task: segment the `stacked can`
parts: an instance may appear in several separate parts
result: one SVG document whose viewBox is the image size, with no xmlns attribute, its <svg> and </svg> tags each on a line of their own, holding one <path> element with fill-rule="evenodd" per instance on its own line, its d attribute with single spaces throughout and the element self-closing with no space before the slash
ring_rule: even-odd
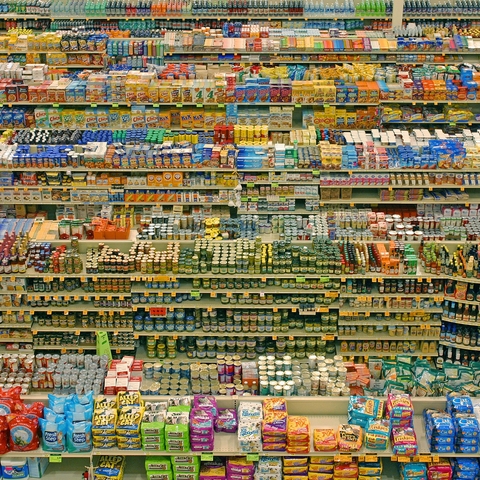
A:
<svg viewBox="0 0 480 480">
<path fill-rule="evenodd" d="M 19 386 L 23 389 L 21 393 L 23 395 L 30 393 L 35 366 L 35 358 L 33 354 L 13 353 L 0 354 L 0 389 L 7 389 Z"/>
<path fill-rule="evenodd" d="M 219 377 L 217 364 L 211 363 L 213 364 L 191 364 L 190 367 L 191 384 L 192 394 L 212 394 L 217 395 L 224 394 L 220 389 Z"/>
<path fill-rule="evenodd" d="M 285 355 L 281 361 L 271 354 L 267 356 L 260 356 L 258 360 L 258 368 L 260 387 L 259 391 L 260 395 L 287 396 L 296 395 L 303 383 L 302 379 L 299 375 L 297 383 L 294 380 L 294 367 L 296 372 L 301 373 L 299 360 L 292 360 L 291 356 Z"/>
<path fill-rule="evenodd" d="M 241 385 L 242 375 L 242 364 L 240 355 L 221 355 L 217 355 L 217 359 L 218 381 L 223 384 L 228 384 L 232 383 L 235 385 Z"/>
<path fill-rule="evenodd" d="M 108 357 L 105 355 L 100 356 L 87 354 L 46 354 L 38 353 L 32 359 L 35 365 L 35 370 L 31 381 L 33 389 L 53 389 L 54 393 L 59 394 L 67 394 L 74 393 L 81 394 L 93 390 L 96 395 L 101 392 L 108 365 Z"/>
<path fill-rule="evenodd" d="M 153 395 L 182 396 L 187 395 L 191 393 L 190 369 L 190 364 L 176 360 L 172 361 L 167 361 L 161 362 L 145 362 L 143 366 L 143 379 L 140 392 L 144 395 Z"/>
<path fill-rule="evenodd" d="M 328 359 L 323 356 L 310 355 L 309 360 L 309 367 L 312 372 L 311 377 L 311 384 L 310 395 L 331 396 L 350 396 L 350 390 L 346 383 L 347 370 L 343 362 L 343 357 L 339 355 L 334 356 L 333 359 Z"/>
</svg>

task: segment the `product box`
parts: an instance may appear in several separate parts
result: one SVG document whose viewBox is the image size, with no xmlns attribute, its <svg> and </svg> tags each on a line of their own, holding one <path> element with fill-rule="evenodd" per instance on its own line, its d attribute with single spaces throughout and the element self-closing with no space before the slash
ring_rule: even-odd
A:
<svg viewBox="0 0 480 480">
<path fill-rule="evenodd" d="M 47 470 L 49 463 L 49 457 L 28 457 L 27 460 L 30 478 L 42 478 Z"/>
</svg>

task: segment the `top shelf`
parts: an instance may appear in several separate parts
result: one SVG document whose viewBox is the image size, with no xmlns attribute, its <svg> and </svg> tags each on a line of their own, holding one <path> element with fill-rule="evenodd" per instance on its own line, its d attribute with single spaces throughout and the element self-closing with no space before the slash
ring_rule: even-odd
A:
<svg viewBox="0 0 480 480">
<path fill-rule="evenodd" d="M 157 16 L 149 14 L 144 15 L 127 17 L 123 14 L 118 15 L 114 14 L 95 15 L 63 14 L 52 13 L 48 14 L 8 13 L 2 16 L 3 19 L 32 19 L 36 20 L 40 19 L 63 20 L 123 20 L 127 21 L 132 20 L 162 20 L 162 21 L 211 19 L 216 20 L 244 19 L 251 20 L 302 20 L 306 21 L 313 20 L 331 20 L 335 21 L 344 20 L 391 20 L 392 17 L 387 15 L 341 15 L 337 14 L 329 15 L 313 15 L 306 13 L 299 15 L 292 15 L 284 13 L 279 14 L 274 12 L 253 14 L 245 13 L 231 13 L 219 11 L 218 15 L 209 15 L 201 13 L 184 13 L 177 15 L 170 13 L 166 13 L 161 16 Z"/>
</svg>

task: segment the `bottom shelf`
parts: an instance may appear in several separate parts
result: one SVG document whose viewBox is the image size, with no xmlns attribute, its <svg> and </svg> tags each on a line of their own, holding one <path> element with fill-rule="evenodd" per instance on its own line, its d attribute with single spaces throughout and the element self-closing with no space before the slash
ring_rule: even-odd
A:
<svg viewBox="0 0 480 480">
<path fill-rule="evenodd" d="M 47 468 L 45 473 L 42 478 L 46 480 L 52 480 L 79 479 L 83 478 L 83 473 L 90 468 L 90 458 L 69 458 L 59 463 L 50 463 Z M 146 476 L 136 478 L 141 479 L 145 480 Z M 137 468 L 141 468 L 138 465 Z"/>
<path fill-rule="evenodd" d="M 62 463 L 51 463 L 48 467 L 43 478 L 46 480 L 53 480 L 78 479 L 82 478 L 83 473 L 88 466 L 88 459 L 83 459 L 79 458 L 75 459 L 70 458 Z M 146 480 L 145 463 L 145 456 L 129 456 L 126 460 L 125 472 L 123 478 L 125 480 Z M 382 459 L 383 465 L 383 471 L 381 477 L 382 480 L 399 480 L 399 473 L 397 463 L 393 462 L 387 458 Z M 95 464 L 96 458 L 93 458 L 93 464 Z"/>
</svg>

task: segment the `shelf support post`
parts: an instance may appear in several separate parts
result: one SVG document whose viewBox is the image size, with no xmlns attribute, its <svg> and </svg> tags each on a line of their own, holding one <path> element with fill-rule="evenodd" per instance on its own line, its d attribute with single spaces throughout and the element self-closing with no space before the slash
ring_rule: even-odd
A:
<svg viewBox="0 0 480 480">
<path fill-rule="evenodd" d="M 399 27 L 402 25 L 403 18 L 404 0 L 395 0 L 393 1 L 392 22 L 392 28 Z"/>
</svg>

